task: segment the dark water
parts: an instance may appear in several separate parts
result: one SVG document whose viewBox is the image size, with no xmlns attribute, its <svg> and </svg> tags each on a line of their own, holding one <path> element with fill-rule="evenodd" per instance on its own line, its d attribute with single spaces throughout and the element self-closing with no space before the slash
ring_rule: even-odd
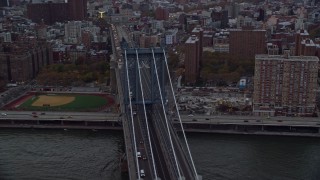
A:
<svg viewBox="0 0 320 180">
<path fill-rule="evenodd" d="M 93 180 L 120 180 L 121 179 L 118 163 L 123 150 L 123 145 L 122 132 L 118 131 L 79 131 L 71 130 L 67 131 L 59 130 L 8 130 L 0 129 L 0 180 L 22 180 L 37 179 L 46 180 L 67 179 L 84 180 L 88 179 Z M 291 180 L 295 179 L 320 180 L 320 139 L 312 138 L 283 137 L 263 136 L 226 135 L 206 134 L 188 134 L 188 138 L 191 149 L 199 174 L 203 175 L 203 179 L 254 179 Z"/>
</svg>

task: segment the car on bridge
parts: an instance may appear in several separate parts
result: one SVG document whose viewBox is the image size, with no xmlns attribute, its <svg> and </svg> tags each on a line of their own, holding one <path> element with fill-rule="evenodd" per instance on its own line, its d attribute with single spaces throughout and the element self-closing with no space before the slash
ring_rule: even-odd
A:
<svg viewBox="0 0 320 180">
<path fill-rule="evenodd" d="M 145 177 L 145 174 L 144 169 L 141 169 L 140 171 L 140 175 L 141 177 Z"/>
<path fill-rule="evenodd" d="M 138 151 L 136 155 L 137 155 L 138 158 L 141 158 L 141 152 Z"/>
<path fill-rule="evenodd" d="M 146 155 L 143 155 L 142 158 L 143 160 L 147 160 L 147 159 Z"/>
</svg>

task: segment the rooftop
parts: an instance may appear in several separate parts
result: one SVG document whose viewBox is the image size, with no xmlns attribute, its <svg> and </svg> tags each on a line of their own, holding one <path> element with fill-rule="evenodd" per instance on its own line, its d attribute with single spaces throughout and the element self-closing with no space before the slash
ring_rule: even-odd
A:
<svg viewBox="0 0 320 180">
<path fill-rule="evenodd" d="M 288 56 L 288 58 L 287 58 L 283 55 L 274 55 L 262 54 L 258 54 L 255 56 L 255 60 L 268 60 L 281 61 L 285 60 L 286 61 L 312 61 L 319 62 L 319 58 L 316 56 Z"/>
<path fill-rule="evenodd" d="M 190 43 L 188 44 L 193 43 L 194 43 L 199 40 L 198 37 L 197 38 L 194 34 L 193 36 L 190 36 L 185 43 Z"/>
</svg>

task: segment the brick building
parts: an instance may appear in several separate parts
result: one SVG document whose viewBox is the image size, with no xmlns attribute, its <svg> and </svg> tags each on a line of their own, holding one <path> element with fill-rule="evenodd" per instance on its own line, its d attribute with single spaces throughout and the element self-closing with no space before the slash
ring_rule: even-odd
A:
<svg viewBox="0 0 320 180">
<path fill-rule="evenodd" d="M 49 2 L 47 3 L 42 3 L 28 4 L 27 7 L 27 14 L 28 18 L 37 23 L 41 23 L 42 19 L 45 24 L 52 24 L 56 22 L 62 22 L 68 20 L 68 7 L 66 3 L 55 3 Z"/>
<path fill-rule="evenodd" d="M 158 20 L 168 20 L 169 18 L 169 13 L 168 9 L 161 7 L 157 7 L 155 11 L 155 19 Z"/>
<path fill-rule="evenodd" d="M 45 42 L 39 42 L 35 45 L 31 44 L 26 45 L 27 41 L 22 44 L 15 43 L 15 45 L 9 44 L 5 44 L 6 47 L 0 53 L 0 75 L 6 82 L 15 81 L 19 82 L 31 80 L 31 79 L 35 78 L 41 67 L 45 66 L 52 63 L 52 50 L 50 45 Z"/>
<path fill-rule="evenodd" d="M 141 34 L 141 36 L 139 38 L 139 47 L 143 48 L 147 48 L 159 46 L 158 43 L 159 45 L 159 39 L 157 35 L 151 35 Z"/>
<path fill-rule="evenodd" d="M 289 52 L 285 52 L 285 55 L 256 55 L 255 60 L 255 67 L 253 105 L 253 111 L 255 115 L 270 116 L 276 115 L 295 116 L 310 116 L 315 111 L 316 103 L 316 92 L 317 86 L 318 66 L 319 58 L 315 56 L 290 56 Z"/>
<path fill-rule="evenodd" d="M 87 15 L 87 0 L 68 0 L 68 7 L 69 15 L 68 13 L 69 19 L 69 20 L 73 20 L 78 21 L 86 19 Z"/>
<path fill-rule="evenodd" d="M 191 33 L 194 35 L 196 35 L 199 40 L 199 47 L 198 45 L 199 50 L 198 48 L 199 54 L 199 60 L 200 64 L 202 60 L 203 44 L 203 29 L 199 26 L 198 26 L 194 28 Z"/>
<path fill-rule="evenodd" d="M 32 20 L 34 22 L 39 23 L 43 20 L 45 24 L 52 24 L 56 22 L 62 22 L 70 20 L 83 20 L 86 18 L 87 12 L 87 0 L 68 0 L 68 3 L 54 3 L 50 1 L 46 3 L 31 3 L 27 5 L 27 14 L 28 18 Z"/>
<path fill-rule="evenodd" d="M 302 56 L 300 55 L 307 56 L 315 56 L 320 57 L 320 49 L 319 42 L 315 42 L 311 39 L 310 38 L 309 33 L 305 30 L 300 30 L 296 32 L 295 37 L 295 43 L 294 54 L 297 56 Z"/>
<path fill-rule="evenodd" d="M 199 46 L 200 46 L 200 42 L 199 38 L 195 35 L 190 36 L 185 43 L 185 62 L 184 60 L 185 68 L 185 80 L 186 84 L 195 84 L 199 76 L 200 64 L 200 54 L 201 54 Z"/>
<path fill-rule="evenodd" d="M 245 29 L 239 30 L 241 29 L 236 29 L 234 30 L 230 30 L 229 39 L 229 50 L 230 54 L 243 58 L 247 58 L 254 59 L 254 58 L 256 54 L 265 54 L 266 52 L 266 31 L 264 30 L 259 30 Z"/>
</svg>

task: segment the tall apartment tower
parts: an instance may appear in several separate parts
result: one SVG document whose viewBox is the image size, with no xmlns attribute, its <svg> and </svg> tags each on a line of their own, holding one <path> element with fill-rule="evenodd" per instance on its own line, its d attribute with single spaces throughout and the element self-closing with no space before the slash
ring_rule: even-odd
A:
<svg viewBox="0 0 320 180">
<path fill-rule="evenodd" d="M 9 6 L 9 2 L 7 0 L 3 0 L 1 1 L 0 2 L 0 7 L 4 7 Z"/>
<path fill-rule="evenodd" d="M 199 53 L 199 60 L 200 62 L 198 63 L 201 63 L 202 59 L 203 45 L 203 29 L 199 26 L 195 27 L 192 31 L 192 34 L 197 36 L 197 37 L 199 40 L 199 47 L 198 45 L 199 51 L 198 49 Z"/>
<path fill-rule="evenodd" d="M 233 29 L 235 30 L 230 30 L 229 41 L 230 44 L 229 49 L 230 54 L 243 58 L 250 58 L 254 59 L 255 55 L 258 54 L 265 54 L 266 52 L 266 31 L 264 30 L 242 29 Z"/>
<path fill-rule="evenodd" d="M 195 35 L 190 36 L 185 43 L 186 47 L 185 60 L 184 62 L 185 66 L 185 80 L 186 84 L 192 84 L 196 83 L 198 76 L 199 78 L 200 60 L 200 50 L 199 45 L 200 47 L 200 42 L 199 38 Z"/>
<path fill-rule="evenodd" d="M 69 20 L 76 20 L 76 21 L 80 20 L 84 20 L 87 16 L 87 0 L 68 0 L 69 18 Z"/>
<path fill-rule="evenodd" d="M 309 116 L 314 112 L 316 104 L 316 96 L 317 82 L 319 58 L 315 56 L 290 56 L 289 52 L 285 51 L 284 55 L 256 55 L 255 60 L 255 67 L 253 105 L 253 111 L 255 115 L 270 116 L 284 115 L 287 116 Z"/>
</svg>

